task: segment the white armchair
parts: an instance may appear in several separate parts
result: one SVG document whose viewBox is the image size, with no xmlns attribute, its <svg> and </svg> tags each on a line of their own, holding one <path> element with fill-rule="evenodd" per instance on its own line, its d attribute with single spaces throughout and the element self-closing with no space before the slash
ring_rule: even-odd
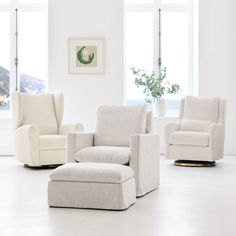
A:
<svg viewBox="0 0 236 236">
<path fill-rule="evenodd" d="M 97 112 L 97 116 L 96 129 L 95 133 L 72 133 L 68 135 L 68 153 L 67 157 L 69 162 L 90 162 L 111 163 L 127 165 L 133 169 L 135 173 L 136 188 L 137 196 L 141 196 L 152 190 L 153 190 L 159 186 L 159 135 L 150 133 L 151 127 L 152 116 L 151 112 L 146 112 L 145 106 L 124 107 L 100 106 Z"/>
<path fill-rule="evenodd" d="M 15 150 L 17 159 L 28 166 L 34 167 L 38 166 L 62 164 L 66 162 L 66 135 L 71 132 L 78 132 L 83 131 L 83 126 L 80 124 L 75 124 L 61 125 L 62 123 L 64 106 L 64 98 L 62 93 L 49 93 L 38 95 L 26 94 L 15 92 L 12 95 L 12 102 L 13 118 L 15 134 Z"/>
<path fill-rule="evenodd" d="M 224 152 L 225 121 L 225 111 L 226 103 L 224 99 L 216 98 L 201 98 L 188 96 L 181 101 L 179 122 L 168 124 L 165 129 L 165 147 L 166 145 L 165 155 L 166 159 L 175 159 L 191 161 L 189 162 L 190 166 L 192 161 L 202 161 L 214 164 L 215 161 L 223 158 Z"/>
</svg>

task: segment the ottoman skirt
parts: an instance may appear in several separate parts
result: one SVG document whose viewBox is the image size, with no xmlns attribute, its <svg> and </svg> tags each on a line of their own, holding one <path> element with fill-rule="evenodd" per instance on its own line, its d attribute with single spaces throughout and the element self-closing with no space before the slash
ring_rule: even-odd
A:
<svg viewBox="0 0 236 236">
<path fill-rule="evenodd" d="M 52 172 L 48 186 L 48 202 L 49 206 L 58 207 L 85 208 L 101 209 L 118 210 L 122 210 L 126 209 L 136 201 L 136 197 L 135 182 L 133 172 L 129 167 L 115 164 L 91 163 L 74 163 L 72 164 L 67 164 L 58 168 Z M 88 177 L 86 179 L 85 172 Z"/>
</svg>

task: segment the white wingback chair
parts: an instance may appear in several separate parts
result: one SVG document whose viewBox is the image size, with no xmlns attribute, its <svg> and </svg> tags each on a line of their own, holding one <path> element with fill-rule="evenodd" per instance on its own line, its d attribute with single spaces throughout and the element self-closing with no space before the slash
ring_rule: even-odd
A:
<svg viewBox="0 0 236 236">
<path fill-rule="evenodd" d="M 73 133 L 68 135 L 68 162 L 86 162 L 109 163 L 128 165 L 134 170 L 135 176 L 137 196 L 141 196 L 154 189 L 159 186 L 159 135 L 150 133 L 152 117 L 151 112 L 147 112 L 145 106 L 134 106 L 130 107 L 122 106 L 100 106 L 97 111 L 97 120 L 95 133 Z"/>
<path fill-rule="evenodd" d="M 12 95 L 12 102 L 13 116 L 15 135 L 15 144 L 16 158 L 21 162 L 29 166 L 35 167 L 39 166 L 61 164 L 65 163 L 66 159 L 66 142 L 67 140 L 66 135 L 70 132 L 78 132 L 83 130 L 83 126 L 80 124 L 75 124 L 62 125 L 64 105 L 64 99 L 63 94 L 58 92 L 52 93 L 48 93 L 37 95 L 19 93 L 15 91 Z"/>
<path fill-rule="evenodd" d="M 189 96 L 181 100 L 180 115 L 179 117 L 180 121 L 176 123 L 171 123 L 166 126 L 165 131 L 165 143 L 166 147 L 165 156 L 168 159 L 174 159 L 194 161 L 202 161 L 213 162 L 222 158 L 223 158 L 224 150 L 225 124 L 225 111 L 226 103 L 224 99 L 216 98 L 202 98 Z"/>
</svg>

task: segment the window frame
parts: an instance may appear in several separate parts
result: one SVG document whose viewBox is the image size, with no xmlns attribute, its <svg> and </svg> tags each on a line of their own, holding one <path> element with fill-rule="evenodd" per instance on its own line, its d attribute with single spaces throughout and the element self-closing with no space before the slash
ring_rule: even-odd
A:
<svg viewBox="0 0 236 236">
<path fill-rule="evenodd" d="M 157 73 L 158 71 L 158 53 L 159 49 L 158 46 L 159 42 L 158 33 L 159 20 L 158 15 L 158 9 L 161 8 L 163 12 L 187 12 L 189 19 L 189 33 L 188 31 L 189 39 L 189 60 L 188 72 L 189 70 L 188 79 L 188 95 L 198 96 L 198 0 L 188 0 L 188 3 L 162 3 L 162 0 L 153 0 L 153 3 L 129 3 L 125 0 L 124 7 L 124 56 L 124 79 L 125 77 L 124 86 L 124 102 L 126 105 L 128 101 L 127 96 L 127 59 L 126 61 L 127 55 L 127 14 L 130 12 L 148 12 L 153 13 L 153 71 Z"/>
<path fill-rule="evenodd" d="M 48 23 L 48 1 L 44 3 L 21 3 L 20 0 L 9 0 L 9 2 L 7 3 L 1 3 L 0 1 L 0 13 L 3 12 L 9 12 L 10 14 L 10 49 L 9 54 L 10 52 L 10 63 L 9 61 L 10 69 L 9 67 L 10 75 L 10 94 L 14 91 L 16 90 L 16 77 L 15 79 L 16 71 L 15 61 L 16 55 L 16 39 L 15 35 L 16 29 L 16 18 L 15 9 L 17 9 L 21 12 L 44 12 L 46 15 L 47 21 Z M 12 107 L 10 104 L 10 109 L 8 110 L 0 110 L 0 117 L 11 117 L 12 111 Z M 45 28 L 46 42 L 46 52 L 48 49 L 48 27 Z M 45 86 L 45 91 L 48 91 L 48 77 L 46 77 L 45 80 L 46 81 Z M 47 72 L 48 70 L 48 57 L 46 57 L 45 60 L 45 66 Z M 20 88 L 20 72 L 18 69 L 18 88 Z"/>
</svg>

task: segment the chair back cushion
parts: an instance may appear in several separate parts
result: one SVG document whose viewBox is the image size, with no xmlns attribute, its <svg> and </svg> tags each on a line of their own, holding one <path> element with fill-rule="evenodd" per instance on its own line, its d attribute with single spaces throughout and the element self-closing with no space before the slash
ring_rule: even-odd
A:
<svg viewBox="0 0 236 236">
<path fill-rule="evenodd" d="M 183 131 L 195 131 L 204 132 L 208 132 L 209 125 L 213 122 L 212 121 L 200 120 L 193 120 L 183 119 L 181 123 L 180 130 Z"/>
<path fill-rule="evenodd" d="M 202 98 L 187 96 L 183 101 L 184 103 L 182 107 L 183 107 L 183 115 L 182 119 L 189 120 L 202 120 L 209 121 L 217 124 L 219 116 L 219 112 L 220 98 Z"/>
<path fill-rule="evenodd" d="M 129 146 L 129 139 L 132 134 L 144 134 L 146 131 L 146 120 L 147 114 L 145 106 L 100 106 L 97 111 L 97 120 L 96 125 L 94 145 L 97 146 Z"/>
<path fill-rule="evenodd" d="M 31 94 L 21 94 L 22 98 L 23 114 L 22 121 L 22 125 L 33 124 L 37 125 L 40 131 L 41 136 L 42 135 L 53 134 L 57 134 L 58 132 L 58 127 L 55 110 L 53 94 L 48 93 L 46 94 L 35 95 Z"/>
</svg>

